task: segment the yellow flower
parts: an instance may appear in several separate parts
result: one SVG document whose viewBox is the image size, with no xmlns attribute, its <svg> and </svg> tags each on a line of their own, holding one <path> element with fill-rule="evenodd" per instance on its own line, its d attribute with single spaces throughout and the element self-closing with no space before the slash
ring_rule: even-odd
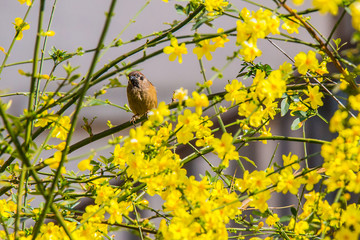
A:
<svg viewBox="0 0 360 240">
<path fill-rule="evenodd" d="M 244 57 L 244 61 L 248 62 L 252 62 L 255 58 L 260 56 L 262 55 L 262 51 L 261 50 L 257 48 L 256 44 L 255 44 L 251 42 L 245 41 L 241 43 L 242 48 L 240 49 L 239 53 Z"/>
<path fill-rule="evenodd" d="M 344 121 L 348 116 L 348 115 L 347 111 L 344 111 L 340 109 L 338 109 L 334 114 L 331 119 L 329 128 L 331 132 L 339 132 L 344 129 Z"/>
<path fill-rule="evenodd" d="M 52 169 L 57 169 L 61 160 L 62 154 L 62 152 L 61 151 L 57 151 L 57 153 L 56 151 L 53 158 L 49 158 L 44 161 L 45 164 L 50 165 L 48 166 Z M 62 174 L 66 173 L 66 171 L 65 167 L 62 167 L 61 172 Z"/>
<path fill-rule="evenodd" d="M 295 163 L 298 161 L 298 156 L 294 154 L 292 155 L 291 156 L 291 152 L 286 156 L 287 155 L 282 155 L 283 163 L 284 161 L 284 166 L 287 167 L 290 165 L 291 165 L 291 169 L 292 167 L 295 171 L 296 170 L 300 169 L 300 167 L 299 163 Z"/>
<path fill-rule="evenodd" d="M 192 95 L 194 97 L 186 100 L 186 105 L 189 107 L 195 107 L 195 109 L 196 113 L 200 116 L 202 113 L 202 107 L 206 107 L 209 105 L 209 101 L 206 95 L 204 94 L 200 94 L 196 92 L 193 92 Z"/>
<path fill-rule="evenodd" d="M 265 191 L 258 193 L 251 196 L 250 199 L 250 206 L 254 207 L 258 209 L 262 212 L 265 212 L 268 208 L 267 199 L 268 201 L 271 197 L 270 191 Z"/>
<path fill-rule="evenodd" d="M 109 185 L 100 185 L 102 186 L 98 186 L 96 190 L 96 195 L 95 202 L 97 205 L 92 205 L 98 207 L 98 205 L 101 205 L 101 204 L 106 203 L 110 201 L 110 199 L 114 197 L 115 193 L 116 190 L 114 189 Z M 82 218 L 85 219 L 85 217 Z M 90 208 L 89 210 L 91 210 Z"/>
<path fill-rule="evenodd" d="M 52 137 L 54 137 L 58 138 L 62 140 L 65 140 L 67 137 L 67 135 L 71 125 L 70 120 L 71 119 L 67 116 L 62 116 L 58 121 L 53 123 L 55 126 L 53 131 L 52 132 Z"/>
<path fill-rule="evenodd" d="M 1 199 L 0 202 L 0 213 L 2 217 L 6 219 L 10 217 L 12 217 L 10 216 L 16 212 L 16 204 L 12 201 L 6 201 L 5 199 Z"/>
<path fill-rule="evenodd" d="M 225 100 L 227 101 L 231 101 L 233 105 L 234 101 L 237 103 L 244 101 L 247 95 L 247 92 L 244 85 L 236 79 L 233 79 L 231 83 L 226 85 L 224 89 L 228 92 L 225 95 Z"/>
<path fill-rule="evenodd" d="M 348 100 L 352 108 L 357 111 L 360 111 L 360 94 L 358 94 L 354 96 L 354 95 L 349 96 Z"/>
<path fill-rule="evenodd" d="M 263 129 L 259 132 L 261 133 L 260 137 L 268 137 L 272 136 L 271 130 L 270 126 L 267 130 L 265 126 L 263 126 Z M 263 145 L 264 144 L 267 144 L 267 140 L 262 140 Z"/>
<path fill-rule="evenodd" d="M 304 90 L 304 93 L 309 97 L 303 102 L 308 103 L 310 103 L 311 108 L 313 109 L 317 109 L 319 105 L 320 106 L 323 106 L 323 101 L 320 99 L 323 97 L 323 93 L 319 92 L 319 87 L 318 85 L 313 87 L 309 86 L 308 87 L 307 86 L 308 90 Z"/>
<path fill-rule="evenodd" d="M 342 0 L 313 0 L 312 3 L 312 5 L 316 8 L 318 8 L 321 14 L 325 14 L 329 12 L 333 15 L 337 15 L 338 11 L 338 4 L 339 6 L 342 2 Z"/>
<path fill-rule="evenodd" d="M 360 31 L 360 1 L 358 0 L 354 2 L 349 6 L 352 18 L 352 26 L 358 31 Z"/>
<path fill-rule="evenodd" d="M 99 205 L 90 205 L 85 208 L 85 212 L 82 217 L 83 221 L 86 220 L 90 222 L 101 223 L 101 222 L 105 217 L 105 212 L 104 208 L 100 209 Z"/>
<path fill-rule="evenodd" d="M 116 199 L 111 199 L 109 206 L 106 206 L 105 209 L 110 215 L 108 222 L 111 224 L 117 223 L 120 224 L 122 223 L 122 215 L 128 215 L 129 212 L 133 210 L 133 206 L 131 201 L 129 202 L 122 201 L 118 203 Z"/>
<path fill-rule="evenodd" d="M 302 101 L 297 101 L 295 102 L 291 102 L 289 109 L 291 110 L 290 113 L 291 116 L 295 116 L 294 112 L 300 111 L 307 112 L 309 108 L 307 108 L 309 107 L 305 105 L 307 104 L 303 104 Z"/>
<path fill-rule="evenodd" d="M 285 62 L 283 64 L 279 66 L 279 69 L 282 74 L 282 76 L 286 78 L 287 77 L 291 74 L 292 74 L 293 70 L 292 69 L 292 64 Z"/>
<path fill-rule="evenodd" d="M 164 121 L 164 117 L 168 116 L 170 115 L 170 111 L 167 104 L 165 102 L 161 102 L 156 109 L 152 109 L 148 114 L 149 120 L 150 121 L 153 123 L 156 122 L 161 123 Z"/>
<path fill-rule="evenodd" d="M 177 39 L 174 37 L 172 38 L 171 39 L 171 46 L 168 46 L 163 49 L 163 52 L 166 54 L 170 54 L 169 59 L 170 61 L 174 61 L 178 56 L 178 60 L 181 65 L 182 61 L 182 54 L 187 54 L 187 48 L 185 47 L 185 43 L 182 43 L 179 47 Z"/>
<path fill-rule="evenodd" d="M 217 152 L 218 157 L 223 160 L 222 165 L 228 168 L 228 164 L 229 160 L 234 160 L 238 158 L 239 156 L 234 145 L 232 144 L 233 140 L 233 137 L 228 133 L 224 133 L 221 138 L 221 139 L 214 138 L 213 141 L 213 145 L 212 143 L 215 152 Z"/>
<path fill-rule="evenodd" d="M 64 150 L 66 145 L 66 142 L 62 142 L 55 146 L 56 149 L 60 151 Z"/>
<path fill-rule="evenodd" d="M 216 50 L 216 46 L 210 44 L 210 39 L 205 40 L 201 41 L 199 43 L 200 46 L 198 46 L 193 49 L 193 53 L 197 55 L 198 59 L 201 59 L 205 54 L 206 59 L 210 61 L 211 59 L 212 61 L 212 56 L 210 52 L 214 52 Z"/>
<path fill-rule="evenodd" d="M 236 26 L 237 35 L 236 40 L 236 44 L 240 45 L 240 44 L 248 39 L 251 35 L 251 33 L 247 31 L 247 25 L 246 23 L 239 20 L 236 22 L 237 28 Z"/>
<path fill-rule="evenodd" d="M 221 47 L 223 48 L 224 47 L 224 43 L 229 42 L 227 41 L 231 41 L 226 37 L 228 36 L 224 34 L 224 35 L 219 36 L 215 38 L 210 39 L 214 42 L 214 44 L 216 48 Z M 217 33 L 222 33 L 224 30 L 221 28 L 220 27 L 217 31 Z"/>
<path fill-rule="evenodd" d="M 179 115 L 178 118 L 178 123 L 175 129 L 176 133 L 176 136 L 179 143 L 185 144 L 190 141 L 193 137 L 193 131 L 195 131 L 198 127 L 200 123 L 199 116 L 201 116 L 196 113 L 192 113 L 189 109 L 186 109 L 183 115 Z"/>
<path fill-rule="evenodd" d="M 130 149 L 136 151 L 141 151 L 145 149 L 147 143 L 148 144 L 150 142 L 150 138 L 146 135 L 146 128 L 143 126 L 142 126 L 135 129 L 134 128 L 130 129 L 129 136 L 130 137 L 125 140 L 124 146 L 126 149 Z"/>
<path fill-rule="evenodd" d="M 6 55 L 8 54 L 6 53 L 4 48 L 0 46 L 0 51 L 1 51 Z"/>
<path fill-rule="evenodd" d="M 298 68 L 298 72 L 301 74 L 305 75 L 306 74 L 308 70 L 315 72 L 319 68 L 319 64 L 317 59 L 316 58 L 316 53 L 310 50 L 307 54 L 303 52 L 301 52 L 294 57 L 295 62 L 295 66 Z"/>
<path fill-rule="evenodd" d="M 229 3 L 223 0 L 205 0 L 204 4 L 206 9 L 209 13 L 213 12 L 214 10 L 217 11 L 222 11 L 224 6 L 225 8 L 228 4 Z"/>
<path fill-rule="evenodd" d="M 298 6 L 303 4 L 304 0 L 293 0 L 291 1 L 295 4 L 293 5 L 297 5 Z"/>
<path fill-rule="evenodd" d="M 305 232 L 309 227 L 309 226 L 308 222 L 304 221 L 300 221 L 295 223 L 295 221 L 293 217 L 290 221 L 289 225 L 290 229 L 293 229 L 295 226 L 294 232 L 297 234 L 305 234 Z"/>
<path fill-rule="evenodd" d="M 347 226 L 351 226 L 356 227 L 354 226 L 359 226 L 360 222 L 360 209 L 358 204 L 357 204 L 354 203 L 348 206 L 347 206 L 346 210 L 344 210 L 341 216 L 341 222 L 346 224 Z"/>
<path fill-rule="evenodd" d="M 335 237 L 334 239 L 342 240 L 353 239 L 358 239 L 359 237 L 358 231 L 354 231 L 350 229 L 343 226 L 335 233 Z"/>
<path fill-rule="evenodd" d="M 207 87 L 207 88 L 212 86 L 213 85 L 213 81 L 212 80 L 208 80 L 204 82 L 204 86 Z"/>
<path fill-rule="evenodd" d="M 280 220 L 280 219 L 277 214 L 272 214 L 274 215 L 270 215 L 266 220 L 266 224 L 268 224 L 270 226 L 276 225 L 274 224 Z"/>
<path fill-rule="evenodd" d="M 78 163 L 80 164 L 77 165 L 80 171 L 90 170 L 90 172 L 93 168 L 93 165 L 90 164 L 91 160 L 90 158 L 86 159 L 85 159 Z"/>
<path fill-rule="evenodd" d="M 284 23 L 282 26 L 282 29 L 286 30 L 289 34 L 291 34 L 295 32 L 297 34 L 299 33 L 298 29 L 300 26 L 299 22 L 296 18 L 292 17 L 288 18 L 290 19 L 283 19 Z"/>
<path fill-rule="evenodd" d="M 54 36 L 55 34 L 55 32 L 51 30 L 44 32 L 41 33 L 41 36 Z"/>
<path fill-rule="evenodd" d="M 289 190 L 292 194 L 296 195 L 301 184 L 301 183 L 297 178 L 296 180 L 292 172 L 291 168 L 285 168 L 280 172 L 279 179 L 276 189 L 277 192 L 281 192 L 284 194 L 286 194 Z"/>
<path fill-rule="evenodd" d="M 57 118 L 53 113 L 49 114 L 48 113 L 46 109 L 43 113 L 42 111 L 41 117 L 35 122 L 34 126 L 37 127 L 44 127 L 50 122 L 52 122 L 56 120 Z"/>
<path fill-rule="evenodd" d="M 320 63 L 319 67 L 316 71 L 316 73 L 320 74 L 318 75 L 323 75 L 329 73 L 326 66 L 328 64 L 326 63 L 328 62 L 324 61 Z M 319 81 L 322 81 L 322 78 L 318 78 Z"/>
<path fill-rule="evenodd" d="M 306 190 L 310 191 L 312 190 L 314 185 L 318 183 L 321 178 L 320 173 L 319 175 L 316 171 L 312 171 L 310 172 L 305 175 L 306 181 Z"/>
<path fill-rule="evenodd" d="M 31 0 L 18 0 L 20 4 L 22 4 L 26 3 L 27 6 L 31 6 L 32 2 Z"/>
<path fill-rule="evenodd" d="M 280 34 L 279 25 L 280 27 L 280 20 L 277 16 L 273 16 L 268 20 L 267 24 L 268 30 L 269 31 L 274 35 Z"/>
<path fill-rule="evenodd" d="M 125 168 L 125 164 L 127 159 L 127 157 L 129 153 L 125 148 L 119 146 L 121 145 L 117 144 L 115 147 L 114 152 L 114 158 L 113 163 L 116 165 L 120 165 L 118 166 L 120 169 L 124 169 Z"/>
<path fill-rule="evenodd" d="M 267 97 L 270 101 L 274 101 L 276 98 L 280 98 L 282 95 L 286 90 L 286 82 L 282 77 L 281 71 L 280 70 L 276 70 L 271 72 L 267 79 L 263 79 L 257 83 L 256 91 L 260 100 L 262 100 Z"/>
<path fill-rule="evenodd" d="M 181 88 L 174 91 L 173 96 L 173 101 L 178 100 L 181 104 L 182 102 L 183 101 L 188 99 L 188 90 L 183 88 L 182 86 Z"/>
<path fill-rule="evenodd" d="M 27 23 L 22 20 L 24 19 L 19 18 L 15 18 L 15 22 L 14 25 L 15 25 L 14 27 L 16 31 L 16 38 L 14 39 L 19 40 L 20 40 L 23 38 L 23 34 L 22 31 L 30 29 L 30 25 Z"/>
</svg>

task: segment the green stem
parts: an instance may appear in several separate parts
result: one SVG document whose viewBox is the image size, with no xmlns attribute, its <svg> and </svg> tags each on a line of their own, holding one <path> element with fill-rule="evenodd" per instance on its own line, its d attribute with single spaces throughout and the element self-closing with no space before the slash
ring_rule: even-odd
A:
<svg viewBox="0 0 360 240">
<path fill-rule="evenodd" d="M 6 224 L 5 224 L 4 220 L 2 216 L 0 216 L 0 221 L 3 227 L 6 237 L 7 240 L 10 240 L 10 235 Z"/>
<path fill-rule="evenodd" d="M 343 19 L 345 15 L 346 11 L 345 9 L 344 9 L 340 17 L 337 21 L 332 29 L 332 30 L 325 44 L 325 46 L 327 46 L 331 40 L 333 35 L 338 27 L 340 23 Z"/>
<path fill-rule="evenodd" d="M 225 134 L 227 132 L 223 121 L 221 117 L 220 112 L 216 104 L 214 104 L 214 110 L 216 114 L 220 127 Z M 202 59 L 199 59 L 199 61 L 200 67 L 204 82 L 204 84 L 207 80 L 204 67 L 203 64 Z M 210 87 L 206 87 L 206 88 L 208 95 L 212 94 Z"/>
<path fill-rule="evenodd" d="M 237 139 L 234 143 L 248 142 L 256 141 L 269 140 L 277 140 L 286 141 L 301 142 L 317 144 L 324 144 L 328 143 L 328 141 L 316 139 L 308 138 L 289 137 L 283 136 L 261 136 L 257 137 L 245 137 L 241 139 Z"/>
<path fill-rule="evenodd" d="M 28 114 L 32 113 L 34 111 L 35 95 L 35 87 L 38 76 L 38 63 L 37 65 L 38 59 L 38 55 L 40 44 L 40 38 L 41 38 L 40 34 L 42 30 L 42 26 L 44 10 L 45 6 L 45 0 L 41 0 L 40 3 L 38 21 L 38 25 L 35 43 L 34 54 L 33 60 L 34 59 L 32 70 L 32 74 L 30 86 L 30 94 L 28 104 Z M 26 124 L 25 129 L 25 150 L 27 150 L 29 146 L 31 139 L 31 134 L 33 126 L 33 120 L 29 118 L 28 117 Z"/>
<path fill-rule="evenodd" d="M 39 69 L 39 75 L 43 74 L 42 73 L 43 65 L 45 56 L 45 52 L 48 36 L 45 36 L 41 52 L 41 55 Z M 38 100 L 39 96 L 39 92 L 40 82 L 41 79 L 37 79 L 36 84 L 36 88 L 35 86 L 36 91 L 35 100 L 35 105 L 34 109 L 37 109 Z M 57 1 L 58 0 L 54 0 L 54 2 L 52 8 L 48 25 L 47 30 L 48 31 L 50 30 L 52 21 L 54 16 L 55 8 Z"/>
<path fill-rule="evenodd" d="M 21 170 L 20 176 L 20 180 L 18 184 L 17 197 L 17 210 L 15 216 L 15 224 L 14 231 L 15 239 L 18 239 L 19 237 L 18 232 L 20 224 L 20 216 L 22 212 L 22 198 L 24 189 L 25 175 L 27 175 L 27 171 L 25 165 L 26 164 L 23 164 L 23 168 Z"/>
<path fill-rule="evenodd" d="M 308 164 L 307 155 L 308 157 L 307 150 L 306 142 L 303 143 L 304 149 L 305 165 L 306 168 L 309 168 Z M 304 122 L 302 128 L 303 138 L 307 137 L 306 136 L 306 130 L 305 128 L 306 122 Z"/>
<path fill-rule="evenodd" d="M 138 228 L 139 234 L 142 240 L 144 240 L 144 238 L 143 234 L 142 229 L 139 223 L 139 218 L 140 220 L 139 216 L 138 211 L 137 213 L 136 207 L 134 203 L 134 202 L 132 203 L 133 207 L 136 217 L 136 221 Z"/>
</svg>

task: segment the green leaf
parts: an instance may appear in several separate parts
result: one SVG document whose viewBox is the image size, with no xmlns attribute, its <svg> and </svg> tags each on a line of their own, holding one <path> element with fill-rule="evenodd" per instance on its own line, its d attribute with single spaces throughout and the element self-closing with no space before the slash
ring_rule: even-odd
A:
<svg viewBox="0 0 360 240">
<path fill-rule="evenodd" d="M 230 175 L 226 175 L 225 173 L 225 177 L 224 182 L 227 184 L 225 185 L 231 186 L 232 183 L 234 179 L 234 177 Z"/>
<path fill-rule="evenodd" d="M 108 102 L 100 99 L 94 98 L 89 97 L 85 103 L 84 102 L 84 107 L 88 107 L 97 106 L 109 105 Z"/>
<path fill-rule="evenodd" d="M 70 193 L 75 192 L 75 189 L 67 189 L 62 192 L 64 193 Z"/>
<path fill-rule="evenodd" d="M 290 221 L 292 217 L 288 215 L 287 216 L 283 216 L 279 218 L 281 219 L 278 221 L 282 222 L 286 222 Z"/>
<path fill-rule="evenodd" d="M 77 79 L 82 75 L 79 74 L 74 74 L 76 75 L 73 75 L 69 78 L 69 82 L 72 82 Z"/>
<path fill-rule="evenodd" d="M 241 158 L 253 165 L 253 166 L 257 168 L 257 166 L 254 161 L 250 160 L 249 158 L 244 156 L 240 156 L 240 158 Z"/>
<path fill-rule="evenodd" d="M 291 130 L 297 130 L 302 127 L 302 122 L 299 117 L 297 118 L 293 121 L 293 122 L 291 126 Z"/>
<path fill-rule="evenodd" d="M 186 15 L 186 11 L 184 7 L 182 5 L 176 4 L 175 3 L 175 8 L 177 12 L 178 13 L 182 15 Z"/>
<path fill-rule="evenodd" d="M 282 117 L 285 116 L 289 109 L 290 104 L 289 103 L 288 99 L 287 97 L 283 99 L 281 103 L 281 115 Z"/>
<path fill-rule="evenodd" d="M 335 44 L 337 49 L 339 49 L 339 45 L 341 41 L 341 38 L 336 38 L 338 39 L 333 40 L 335 39 L 332 39 Z"/>
<path fill-rule="evenodd" d="M 294 214 L 292 215 L 296 217 L 297 215 L 297 210 L 293 207 L 291 207 L 291 213 Z"/>
<path fill-rule="evenodd" d="M 56 65 L 57 64 L 66 60 L 72 57 L 72 55 L 67 53 L 66 51 L 60 50 L 53 46 L 49 52 L 49 54 L 54 61 Z"/>
<path fill-rule="evenodd" d="M 199 28 L 200 26 L 206 22 L 207 22 L 210 20 L 206 17 L 204 17 L 200 19 L 196 21 L 196 22 L 193 26 L 191 30 L 195 30 Z"/>
</svg>

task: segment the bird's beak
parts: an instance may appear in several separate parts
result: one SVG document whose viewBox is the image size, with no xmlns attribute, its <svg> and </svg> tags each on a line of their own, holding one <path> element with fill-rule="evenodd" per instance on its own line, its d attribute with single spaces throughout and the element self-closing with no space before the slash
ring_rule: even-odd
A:
<svg viewBox="0 0 360 240">
<path fill-rule="evenodd" d="M 139 83 L 136 77 L 134 76 L 130 76 L 129 79 L 131 83 L 134 87 L 139 87 Z"/>
</svg>

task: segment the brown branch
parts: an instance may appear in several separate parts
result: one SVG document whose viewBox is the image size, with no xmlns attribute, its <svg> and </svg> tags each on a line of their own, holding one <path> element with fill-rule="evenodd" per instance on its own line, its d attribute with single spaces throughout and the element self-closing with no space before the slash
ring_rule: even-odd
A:
<svg viewBox="0 0 360 240">
<path fill-rule="evenodd" d="M 305 21 L 291 8 L 284 2 L 280 2 L 281 6 L 285 8 L 288 12 L 298 20 L 301 22 L 301 23 L 312 37 L 320 44 L 320 49 L 324 51 L 330 58 L 335 66 L 339 71 L 342 75 L 346 76 L 348 75 L 345 70 L 341 65 L 339 61 L 334 55 L 326 46 L 325 44 L 315 32 L 309 24 Z M 357 86 L 355 82 L 350 80 L 346 80 L 351 86 L 352 88 L 357 89 Z"/>
</svg>

